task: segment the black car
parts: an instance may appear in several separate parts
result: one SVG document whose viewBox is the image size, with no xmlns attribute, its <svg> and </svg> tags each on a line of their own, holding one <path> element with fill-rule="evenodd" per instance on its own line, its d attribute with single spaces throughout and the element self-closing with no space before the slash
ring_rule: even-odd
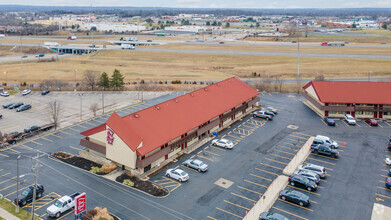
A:
<svg viewBox="0 0 391 220">
<path fill-rule="evenodd" d="M 309 191 L 316 191 L 317 189 L 317 185 L 315 182 L 308 179 L 303 176 L 295 174 L 292 174 L 289 178 L 289 183 L 291 186 L 295 186 L 301 188 L 307 189 Z"/>
<path fill-rule="evenodd" d="M 8 106 L 8 109 L 14 109 L 19 107 L 23 105 L 25 103 L 19 102 L 18 103 L 14 103 L 13 105 Z"/>
<path fill-rule="evenodd" d="M 2 119 L 2 117 L 4 116 L 0 115 L 0 119 Z"/>
<path fill-rule="evenodd" d="M 14 201 L 15 205 L 17 202 L 20 206 L 24 206 L 29 202 L 33 200 L 33 195 L 34 187 L 32 186 L 30 186 L 25 190 L 19 195 L 18 194 L 18 198 L 19 202 L 15 197 Z M 43 193 L 44 193 L 44 189 L 43 185 L 37 184 L 36 189 L 36 199 L 42 197 Z"/>
<path fill-rule="evenodd" d="M 310 205 L 310 200 L 308 196 L 298 191 L 294 190 L 283 190 L 281 191 L 280 192 L 279 197 L 283 200 L 289 201 L 300 205 L 301 206 L 306 206 Z"/>
<path fill-rule="evenodd" d="M 25 134 L 26 133 L 29 133 L 40 129 L 40 127 L 38 126 L 30 126 L 24 129 Z"/>
<path fill-rule="evenodd" d="M 330 126 L 335 126 L 336 125 L 334 119 L 327 117 L 326 117 L 323 119 L 326 124 Z"/>
<path fill-rule="evenodd" d="M 12 105 L 16 103 L 6 103 L 8 104 L 4 104 L 3 107 L 3 108 L 7 108 Z"/>
<path fill-rule="evenodd" d="M 339 151 L 335 149 L 331 148 L 331 146 L 327 144 L 312 144 L 310 148 L 311 148 L 311 152 L 315 154 L 320 154 L 328 156 L 335 158 L 339 157 Z"/>
<path fill-rule="evenodd" d="M 289 220 L 289 219 L 282 215 L 277 213 L 269 212 L 262 212 L 260 215 L 260 219 L 263 220 Z"/>
<path fill-rule="evenodd" d="M 41 92 L 41 95 L 46 95 L 50 93 L 50 90 L 45 90 Z"/>
<path fill-rule="evenodd" d="M 31 108 L 31 105 L 29 104 L 25 104 L 27 105 L 23 105 L 17 108 L 16 111 L 18 112 L 27 110 Z"/>
</svg>

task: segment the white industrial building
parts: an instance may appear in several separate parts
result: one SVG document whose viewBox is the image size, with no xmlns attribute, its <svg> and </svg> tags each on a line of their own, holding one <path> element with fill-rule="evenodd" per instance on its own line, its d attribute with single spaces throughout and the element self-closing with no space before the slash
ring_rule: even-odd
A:
<svg viewBox="0 0 391 220">
<path fill-rule="evenodd" d="M 130 23 L 126 24 L 114 23 L 85 23 L 87 24 L 82 24 L 79 29 L 82 30 L 87 31 L 91 30 L 92 27 L 96 27 L 97 31 L 103 31 L 120 32 L 139 31 L 147 30 L 146 29 L 146 27 L 142 25 L 138 25 Z"/>
<path fill-rule="evenodd" d="M 200 26 L 174 26 L 170 27 L 165 27 L 164 31 L 175 31 L 190 32 L 194 33 L 203 32 L 205 30 L 204 27 Z"/>
</svg>

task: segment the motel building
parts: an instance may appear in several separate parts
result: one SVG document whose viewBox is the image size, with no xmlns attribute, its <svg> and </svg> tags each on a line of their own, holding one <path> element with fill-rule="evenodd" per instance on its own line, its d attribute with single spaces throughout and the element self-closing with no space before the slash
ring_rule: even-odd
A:
<svg viewBox="0 0 391 220">
<path fill-rule="evenodd" d="M 346 114 L 350 114 L 354 117 L 359 118 L 391 119 L 391 82 L 365 82 L 343 81 L 312 81 L 303 87 L 302 95 L 306 98 L 305 104 L 322 117 L 332 117 L 341 118 Z"/>
<path fill-rule="evenodd" d="M 115 112 L 107 119 L 106 123 L 81 133 L 85 137 L 81 139 L 80 145 L 90 149 L 90 153 L 103 157 L 114 162 L 123 169 L 130 170 L 139 174 L 158 169 L 166 161 L 174 158 L 184 153 L 190 152 L 208 141 L 213 132 L 220 131 L 253 111 L 259 99 L 257 91 L 236 77 L 233 77 L 161 103 L 128 115 L 121 117 Z"/>
</svg>

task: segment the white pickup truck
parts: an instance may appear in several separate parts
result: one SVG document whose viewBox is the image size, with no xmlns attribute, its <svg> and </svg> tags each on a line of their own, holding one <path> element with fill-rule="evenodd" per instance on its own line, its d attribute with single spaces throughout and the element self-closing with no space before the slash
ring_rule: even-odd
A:
<svg viewBox="0 0 391 220">
<path fill-rule="evenodd" d="M 75 198 L 81 194 L 77 192 L 69 196 L 64 196 L 59 199 L 52 205 L 47 208 L 47 212 L 50 217 L 54 217 L 58 218 L 62 215 L 61 214 L 69 210 L 70 209 L 74 208 L 75 204 Z"/>
</svg>

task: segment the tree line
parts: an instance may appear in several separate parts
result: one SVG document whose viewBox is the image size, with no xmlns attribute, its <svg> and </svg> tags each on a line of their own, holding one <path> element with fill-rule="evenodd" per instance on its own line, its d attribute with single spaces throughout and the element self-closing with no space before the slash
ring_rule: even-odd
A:
<svg viewBox="0 0 391 220">
<path fill-rule="evenodd" d="M 118 69 L 115 69 L 112 74 L 110 78 L 106 72 L 99 74 L 99 72 L 90 70 L 86 70 L 84 73 L 84 80 L 87 85 L 93 90 L 97 87 L 101 87 L 103 90 L 112 89 L 118 90 L 123 89 L 124 85 L 125 85 L 124 81 L 124 77 L 120 72 Z"/>
</svg>

